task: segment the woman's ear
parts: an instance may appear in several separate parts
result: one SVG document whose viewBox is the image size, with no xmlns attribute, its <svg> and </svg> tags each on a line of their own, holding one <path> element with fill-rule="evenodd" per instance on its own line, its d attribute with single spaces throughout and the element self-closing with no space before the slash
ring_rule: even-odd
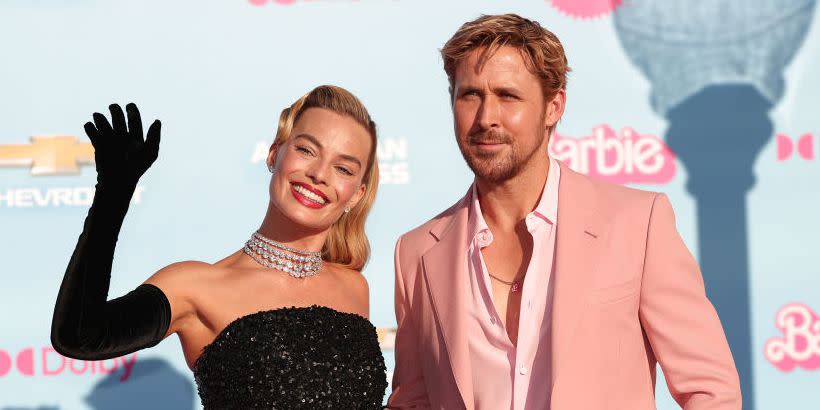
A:
<svg viewBox="0 0 820 410">
<path fill-rule="evenodd" d="M 348 203 L 347 207 L 350 209 L 354 208 L 362 198 L 363 197 L 365 193 L 367 188 L 366 184 L 362 183 L 359 188 L 354 194 L 350 201 Z"/>
<path fill-rule="evenodd" d="M 276 142 L 275 142 L 270 145 L 269 152 L 266 159 L 266 163 L 269 170 L 272 173 L 275 169 L 276 158 L 279 146 Z"/>
</svg>

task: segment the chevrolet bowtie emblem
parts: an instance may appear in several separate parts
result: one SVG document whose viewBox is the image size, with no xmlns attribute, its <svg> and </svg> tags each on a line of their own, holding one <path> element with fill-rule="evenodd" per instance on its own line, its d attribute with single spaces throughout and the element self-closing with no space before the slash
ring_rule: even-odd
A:
<svg viewBox="0 0 820 410">
<path fill-rule="evenodd" d="M 30 167 L 32 175 L 51 175 L 78 174 L 82 165 L 89 165 L 94 163 L 94 149 L 90 143 L 79 143 L 76 137 L 60 135 L 53 136 L 32 136 L 30 144 L 18 144 L 0 145 L 0 167 Z"/>
</svg>

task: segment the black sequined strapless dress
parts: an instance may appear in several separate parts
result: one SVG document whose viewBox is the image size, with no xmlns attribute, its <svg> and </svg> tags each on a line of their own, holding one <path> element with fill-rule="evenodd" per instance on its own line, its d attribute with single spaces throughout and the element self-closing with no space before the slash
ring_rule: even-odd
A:
<svg viewBox="0 0 820 410">
<path fill-rule="evenodd" d="M 255 313 L 239 318 L 228 325 L 202 353 L 196 362 L 193 370 L 204 409 L 381 409 L 387 382 L 384 362 L 373 325 L 366 319 L 356 314 L 344 313 L 326 307 L 313 306 L 301 308 L 285 308 Z"/>
</svg>

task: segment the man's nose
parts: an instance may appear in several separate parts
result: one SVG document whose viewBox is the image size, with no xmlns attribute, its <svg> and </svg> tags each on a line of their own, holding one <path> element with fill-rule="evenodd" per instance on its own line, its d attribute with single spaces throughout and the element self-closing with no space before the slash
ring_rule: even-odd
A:
<svg viewBox="0 0 820 410">
<path fill-rule="evenodd" d="M 476 121 L 480 128 L 484 130 L 495 128 L 500 126 L 500 105 L 494 97 L 488 96 L 483 99 L 478 109 Z"/>
</svg>

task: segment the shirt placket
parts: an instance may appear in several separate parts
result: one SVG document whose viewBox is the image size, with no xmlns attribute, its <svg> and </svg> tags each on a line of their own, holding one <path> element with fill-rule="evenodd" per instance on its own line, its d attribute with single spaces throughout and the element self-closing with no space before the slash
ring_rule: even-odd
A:
<svg viewBox="0 0 820 410">
<path fill-rule="evenodd" d="M 533 293 L 537 290 L 539 274 L 536 270 L 541 264 L 539 263 L 540 253 L 535 251 L 539 243 L 538 238 L 538 231 L 541 225 L 536 215 L 530 213 L 524 221 L 533 240 L 533 250 L 522 287 L 522 294 L 519 318 L 518 340 L 515 359 L 514 375 L 513 410 L 524 410 L 531 376 L 532 357 L 534 353 L 533 346 L 533 337 L 539 333 L 533 327 Z"/>
</svg>

